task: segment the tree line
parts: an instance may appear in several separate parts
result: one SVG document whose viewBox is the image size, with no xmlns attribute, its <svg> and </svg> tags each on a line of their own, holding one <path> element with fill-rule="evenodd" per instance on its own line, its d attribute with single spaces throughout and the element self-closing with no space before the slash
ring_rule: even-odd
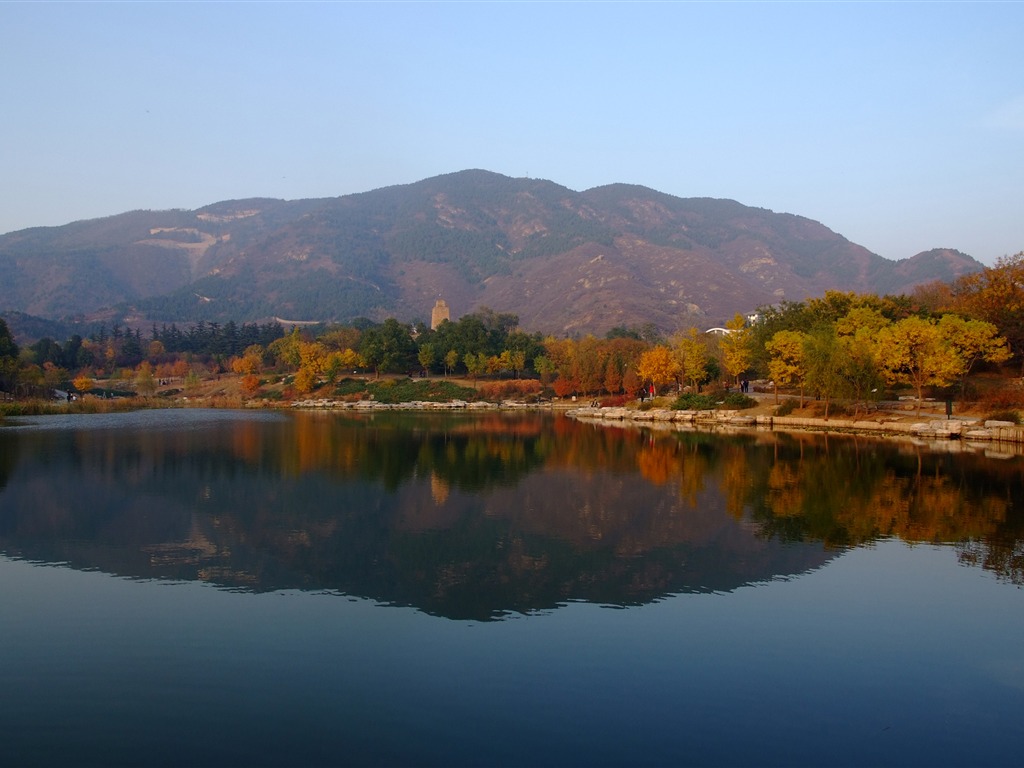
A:
<svg viewBox="0 0 1024 768">
<path fill-rule="evenodd" d="M 187 328 L 153 325 L 147 339 L 137 330 L 105 326 L 85 339 L 75 335 L 62 344 L 45 338 L 19 351 L 5 324 L 0 327 L 0 386 L 6 391 L 58 388 L 79 374 L 84 380 L 130 369 L 135 376 L 166 378 L 185 375 L 203 365 L 208 372 L 234 371 L 245 377 L 246 390 L 258 392 L 261 373 L 294 373 L 294 390 L 307 393 L 352 371 L 374 375 L 393 374 L 537 379 L 556 395 L 633 395 L 639 391 L 662 393 L 735 385 L 745 378 L 762 378 L 800 395 L 823 399 L 826 410 L 837 399 L 864 402 L 880 396 L 886 388 L 909 387 L 920 400 L 928 387 L 943 387 L 963 397 L 968 394 L 968 376 L 981 365 L 1000 365 L 1014 357 L 1024 367 L 1024 252 L 949 284 L 932 283 L 909 295 L 885 296 L 829 291 L 823 297 L 762 307 L 749 319 L 738 315 L 726 324 L 727 334 L 712 337 L 693 326 L 665 338 L 652 326 L 612 329 L 605 337 L 559 338 L 519 330 L 519 316 L 483 308 L 434 329 L 389 318 L 379 324 L 364 319 L 348 324 L 286 330 L 278 323 L 259 324 L 200 322 Z"/>
</svg>

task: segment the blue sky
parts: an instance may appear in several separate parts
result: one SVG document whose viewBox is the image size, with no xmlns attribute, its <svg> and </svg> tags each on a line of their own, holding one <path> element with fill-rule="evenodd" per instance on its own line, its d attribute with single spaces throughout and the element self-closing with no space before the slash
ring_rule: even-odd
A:
<svg viewBox="0 0 1024 768">
<path fill-rule="evenodd" d="M 120 213 L 132 209 L 194 208 L 225 199 L 259 196 L 296 198 L 344 195 L 469 168 L 548 179 L 576 190 L 617 182 L 640 184 L 678 196 L 719 197 L 812 218 L 884 257 L 899 259 L 933 247 L 956 247 L 987 263 L 1024 249 L 1024 55 L 1024 3 L 838 2 L 615 2 L 88 3 L 0 2 L 0 232 Z"/>
</svg>

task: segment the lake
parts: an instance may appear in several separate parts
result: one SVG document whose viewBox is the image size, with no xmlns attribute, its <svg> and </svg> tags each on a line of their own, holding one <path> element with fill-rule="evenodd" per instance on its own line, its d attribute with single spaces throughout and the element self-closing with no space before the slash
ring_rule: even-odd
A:
<svg viewBox="0 0 1024 768">
<path fill-rule="evenodd" d="M 9 420 L 0 430 L 0 718 L 4 765 L 1019 765 L 1024 739 L 1024 457 L 931 451 L 927 446 L 850 437 L 759 433 L 716 435 L 597 426 L 547 414 L 300 413 L 170 410 Z"/>
</svg>

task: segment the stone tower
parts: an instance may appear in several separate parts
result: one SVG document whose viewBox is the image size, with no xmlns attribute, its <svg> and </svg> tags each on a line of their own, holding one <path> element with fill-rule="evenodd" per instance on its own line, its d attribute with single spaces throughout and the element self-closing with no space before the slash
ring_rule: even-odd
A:
<svg viewBox="0 0 1024 768">
<path fill-rule="evenodd" d="M 431 329 L 436 330 L 442 321 L 450 320 L 450 314 L 449 307 L 443 299 L 438 299 L 433 307 L 431 315 Z"/>
</svg>

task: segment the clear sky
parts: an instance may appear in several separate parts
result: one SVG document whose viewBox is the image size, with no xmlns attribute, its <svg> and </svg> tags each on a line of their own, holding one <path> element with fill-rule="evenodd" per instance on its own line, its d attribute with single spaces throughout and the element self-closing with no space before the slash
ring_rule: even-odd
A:
<svg viewBox="0 0 1024 768">
<path fill-rule="evenodd" d="M 548 179 L 576 190 L 617 182 L 640 184 L 678 196 L 719 197 L 812 218 L 884 257 L 899 259 L 935 247 L 955 247 L 987 263 L 1024 249 L 1024 2 L 359 2 L 281 3 L 38 2 L 0 2 L 0 232 L 120 213 L 132 209 L 195 208 L 225 199 L 261 196 L 291 198 L 338 196 L 471 168 Z"/>
</svg>

